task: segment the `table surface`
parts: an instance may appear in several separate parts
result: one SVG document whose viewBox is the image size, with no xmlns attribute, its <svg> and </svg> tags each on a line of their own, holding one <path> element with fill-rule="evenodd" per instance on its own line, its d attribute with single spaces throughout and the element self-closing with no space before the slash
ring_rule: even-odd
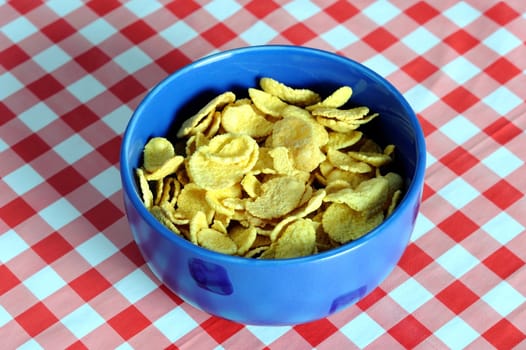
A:
<svg viewBox="0 0 526 350">
<path fill-rule="evenodd" d="M 526 182 L 525 178 L 526 144 L 526 1 L 501 1 L 331 1 L 313 0 L 277 1 L 222 0 L 204 1 L 66 1 L 0 1 L 0 337 L 5 348 L 118 348 L 227 349 L 454 348 L 492 349 L 526 348 Z M 328 318 L 306 324 L 281 327 L 246 326 L 212 316 L 190 306 L 163 286 L 150 272 L 133 241 L 123 210 L 118 155 L 124 129 L 133 111 L 146 92 L 167 75 L 194 60 L 220 50 L 259 44 L 292 44 L 325 49 L 356 60 L 382 74 L 402 92 L 417 113 L 426 136 L 428 161 L 422 207 L 410 244 L 396 268 L 380 286 L 360 302 Z"/>
</svg>

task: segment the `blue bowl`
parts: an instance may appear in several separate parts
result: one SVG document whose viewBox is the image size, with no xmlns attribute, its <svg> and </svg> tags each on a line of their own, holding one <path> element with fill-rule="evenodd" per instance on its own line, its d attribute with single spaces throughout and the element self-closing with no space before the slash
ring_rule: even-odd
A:
<svg viewBox="0 0 526 350">
<path fill-rule="evenodd" d="M 175 293 L 190 304 L 211 314 L 245 324 L 268 325 L 288 325 L 308 322 L 326 317 L 355 303 L 376 288 L 394 268 L 408 244 L 419 209 L 425 170 L 425 141 L 417 117 L 403 96 L 385 79 L 359 63 L 332 53 L 309 48 L 290 46 L 258 46 L 226 51 L 203 58 L 179 70 L 158 84 L 139 105 L 128 124 L 122 143 L 120 161 L 125 208 L 133 236 L 148 265 L 156 276 Z M 133 170 L 140 165 L 143 147 L 150 137 L 172 135 L 185 118 L 191 115 L 212 98 L 227 90 L 233 90 L 238 96 L 245 95 L 248 87 L 256 87 L 262 76 L 272 77 L 288 85 L 311 88 L 325 96 L 343 84 L 353 87 L 352 102 L 370 107 L 381 115 L 367 125 L 367 133 L 375 140 L 395 144 L 398 152 L 397 163 L 406 183 L 405 195 L 393 214 L 374 230 L 359 239 L 329 251 L 306 257 L 278 260 L 259 260 L 225 255 L 201 248 L 172 233 L 154 218 L 143 206 Z"/>
</svg>

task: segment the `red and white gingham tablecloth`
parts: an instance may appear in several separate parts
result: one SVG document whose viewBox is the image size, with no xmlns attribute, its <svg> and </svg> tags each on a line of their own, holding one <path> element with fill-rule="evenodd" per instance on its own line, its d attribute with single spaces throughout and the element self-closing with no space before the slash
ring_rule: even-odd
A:
<svg viewBox="0 0 526 350">
<path fill-rule="evenodd" d="M 0 347 L 4 349 L 312 349 L 409 349 L 526 349 L 526 2 L 519 0 L 500 2 L 485 0 L 443 1 L 206 0 L 144 1 L 90 0 L 0 0 Z M 147 91 L 167 75 L 194 60 L 220 50 L 259 44 L 294 44 L 325 49 L 362 62 L 390 80 L 412 104 L 424 128 L 428 149 L 428 161 L 422 207 L 410 245 L 392 274 L 364 300 L 331 317 L 307 324 L 282 327 L 248 326 L 217 318 L 195 309 L 167 290 L 149 271 L 133 241 L 123 210 L 118 158 L 123 132 L 132 112 Z"/>
</svg>

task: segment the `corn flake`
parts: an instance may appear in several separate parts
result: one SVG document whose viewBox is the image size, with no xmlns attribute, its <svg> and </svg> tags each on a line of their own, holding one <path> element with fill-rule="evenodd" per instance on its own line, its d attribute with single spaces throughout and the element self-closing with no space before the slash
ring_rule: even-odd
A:
<svg viewBox="0 0 526 350">
<path fill-rule="evenodd" d="M 236 97 L 233 92 L 228 91 L 219 95 L 213 99 L 202 108 L 193 116 L 186 120 L 182 125 L 177 134 L 179 138 L 192 134 L 196 132 L 196 128 L 204 119 L 208 118 L 212 118 L 214 113 L 217 109 L 235 101 Z M 206 127 L 202 128 L 198 128 L 198 130 L 205 129 L 210 125 L 210 121 L 206 121 Z"/>
<path fill-rule="evenodd" d="M 260 85 L 262 89 L 266 92 L 279 98 L 284 101 L 294 105 L 302 106 L 306 106 L 314 104 L 320 101 L 320 96 L 315 92 L 311 90 L 307 89 L 296 89 L 288 86 L 271 78 L 265 77 L 260 79 Z"/>
<path fill-rule="evenodd" d="M 287 176 L 279 176 L 273 178 L 262 184 L 261 189 L 261 195 L 254 200 L 246 202 L 246 208 L 249 213 L 257 217 L 267 219 L 282 217 L 292 211 L 298 205 L 305 190 L 305 183 L 296 179 L 295 177 Z"/>
<path fill-rule="evenodd" d="M 143 165 L 144 169 L 148 172 L 152 172 L 160 168 L 166 161 L 175 156 L 175 151 L 173 146 L 170 141 L 163 137 L 154 137 L 148 141 L 144 148 L 143 153 Z"/>
<path fill-rule="evenodd" d="M 251 104 L 244 103 L 242 104 L 227 106 L 224 110 L 221 117 L 221 124 L 226 132 L 249 135 L 250 137 L 259 138 L 269 135 L 272 131 L 273 123 L 267 120 L 262 112 L 261 112 Z"/>
</svg>

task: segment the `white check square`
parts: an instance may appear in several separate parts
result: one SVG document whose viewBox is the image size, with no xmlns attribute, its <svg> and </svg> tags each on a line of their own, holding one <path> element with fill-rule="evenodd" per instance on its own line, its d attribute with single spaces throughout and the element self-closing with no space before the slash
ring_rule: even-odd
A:
<svg viewBox="0 0 526 350">
<path fill-rule="evenodd" d="M 114 254 L 118 251 L 117 247 L 110 241 L 101 233 L 99 233 L 80 245 L 76 248 L 77 252 L 88 262 L 93 266 L 95 266 L 102 262 Z"/>
<path fill-rule="evenodd" d="M 162 316 L 154 322 L 155 327 L 160 331 L 173 343 L 189 332 L 194 329 L 198 326 L 197 322 L 192 318 L 180 307 L 177 307 Z"/>
<path fill-rule="evenodd" d="M 241 7 L 238 3 L 232 0 L 214 0 L 204 6 L 205 9 L 213 16 L 220 21 L 223 21 L 234 14 L 234 13 L 238 12 Z"/>
<path fill-rule="evenodd" d="M 409 313 L 413 312 L 424 304 L 434 296 L 419 283 L 413 278 L 409 278 L 409 279 L 400 285 L 389 293 L 390 297 Z"/>
<path fill-rule="evenodd" d="M 343 327 L 339 330 L 360 348 L 362 349 L 371 343 L 386 331 L 375 321 L 371 317 L 365 313 L 361 313 Z"/>
<path fill-rule="evenodd" d="M 0 235 L 0 262 L 5 263 L 12 259 L 29 248 L 29 246 L 14 230 L 10 230 Z"/>
<path fill-rule="evenodd" d="M 475 257 L 459 244 L 457 244 L 435 260 L 439 264 L 447 271 L 457 279 L 479 264 L 479 260 Z"/>
<path fill-rule="evenodd" d="M 26 126 L 30 128 L 34 132 L 36 132 L 48 125 L 52 122 L 58 118 L 57 114 L 53 111 L 43 102 L 38 102 L 32 107 L 25 111 L 19 115 L 19 119 L 23 121 Z"/>
<path fill-rule="evenodd" d="M 266 44 L 271 41 L 275 37 L 279 34 L 271 27 L 262 21 L 258 21 L 242 33 L 241 32 L 240 37 L 250 45 L 261 45 Z"/>
<path fill-rule="evenodd" d="M 5 176 L 3 179 L 9 186 L 9 187 L 19 195 L 22 195 L 30 190 L 44 182 L 44 178 L 33 169 L 30 164 L 27 163 L 22 166 L 14 171 Z"/>
<path fill-rule="evenodd" d="M 23 282 L 26 287 L 40 300 L 42 300 L 54 293 L 67 284 L 55 271 L 52 267 L 46 266 L 28 278 Z"/>
<path fill-rule="evenodd" d="M 157 288 L 157 284 L 152 281 L 141 269 L 137 269 L 119 281 L 115 284 L 115 288 L 128 300 L 133 304 L 147 295 Z"/>
<path fill-rule="evenodd" d="M 479 192 L 472 186 L 463 179 L 457 176 L 456 178 L 439 190 L 439 194 L 458 210 L 473 200 L 478 196 L 479 196 Z"/>
<path fill-rule="evenodd" d="M 65 198 L 61 198 L 56 201 L 40 211 L 39 214 L 54 230 L 58 230 L 76 219 L 81 215 L 79 211 Z"/>
<path fill-rule="evenodd" d="M 66 328 L 74 334 L 76 338 L 80 339 L 94 330 L 105 322 L 105 320 L 88 304 L 84 304 L 69 314 L 62 318 L 61 322 L 66 326 Z"/>
<path fill-rule="evenodd" d="M 484 295 L 482 299 L 496 311 L 502 316 L 505 317 L 514 310 L 518 310 L 519 306 L 525 303 L 526 299 L 523 295 L 516 290 L 506 281 L 501 281 L 500 283 Z"/>
<path fill-rule="evenodd" d="M 463 349 L 480 335 L 477 332 L 459 317 L 457 316 L 445 324 L 439 329 L 435 332 L 435 336 L 436 336 L 443 342 L 444 342 L 449 349 Z"/>
</svg>

